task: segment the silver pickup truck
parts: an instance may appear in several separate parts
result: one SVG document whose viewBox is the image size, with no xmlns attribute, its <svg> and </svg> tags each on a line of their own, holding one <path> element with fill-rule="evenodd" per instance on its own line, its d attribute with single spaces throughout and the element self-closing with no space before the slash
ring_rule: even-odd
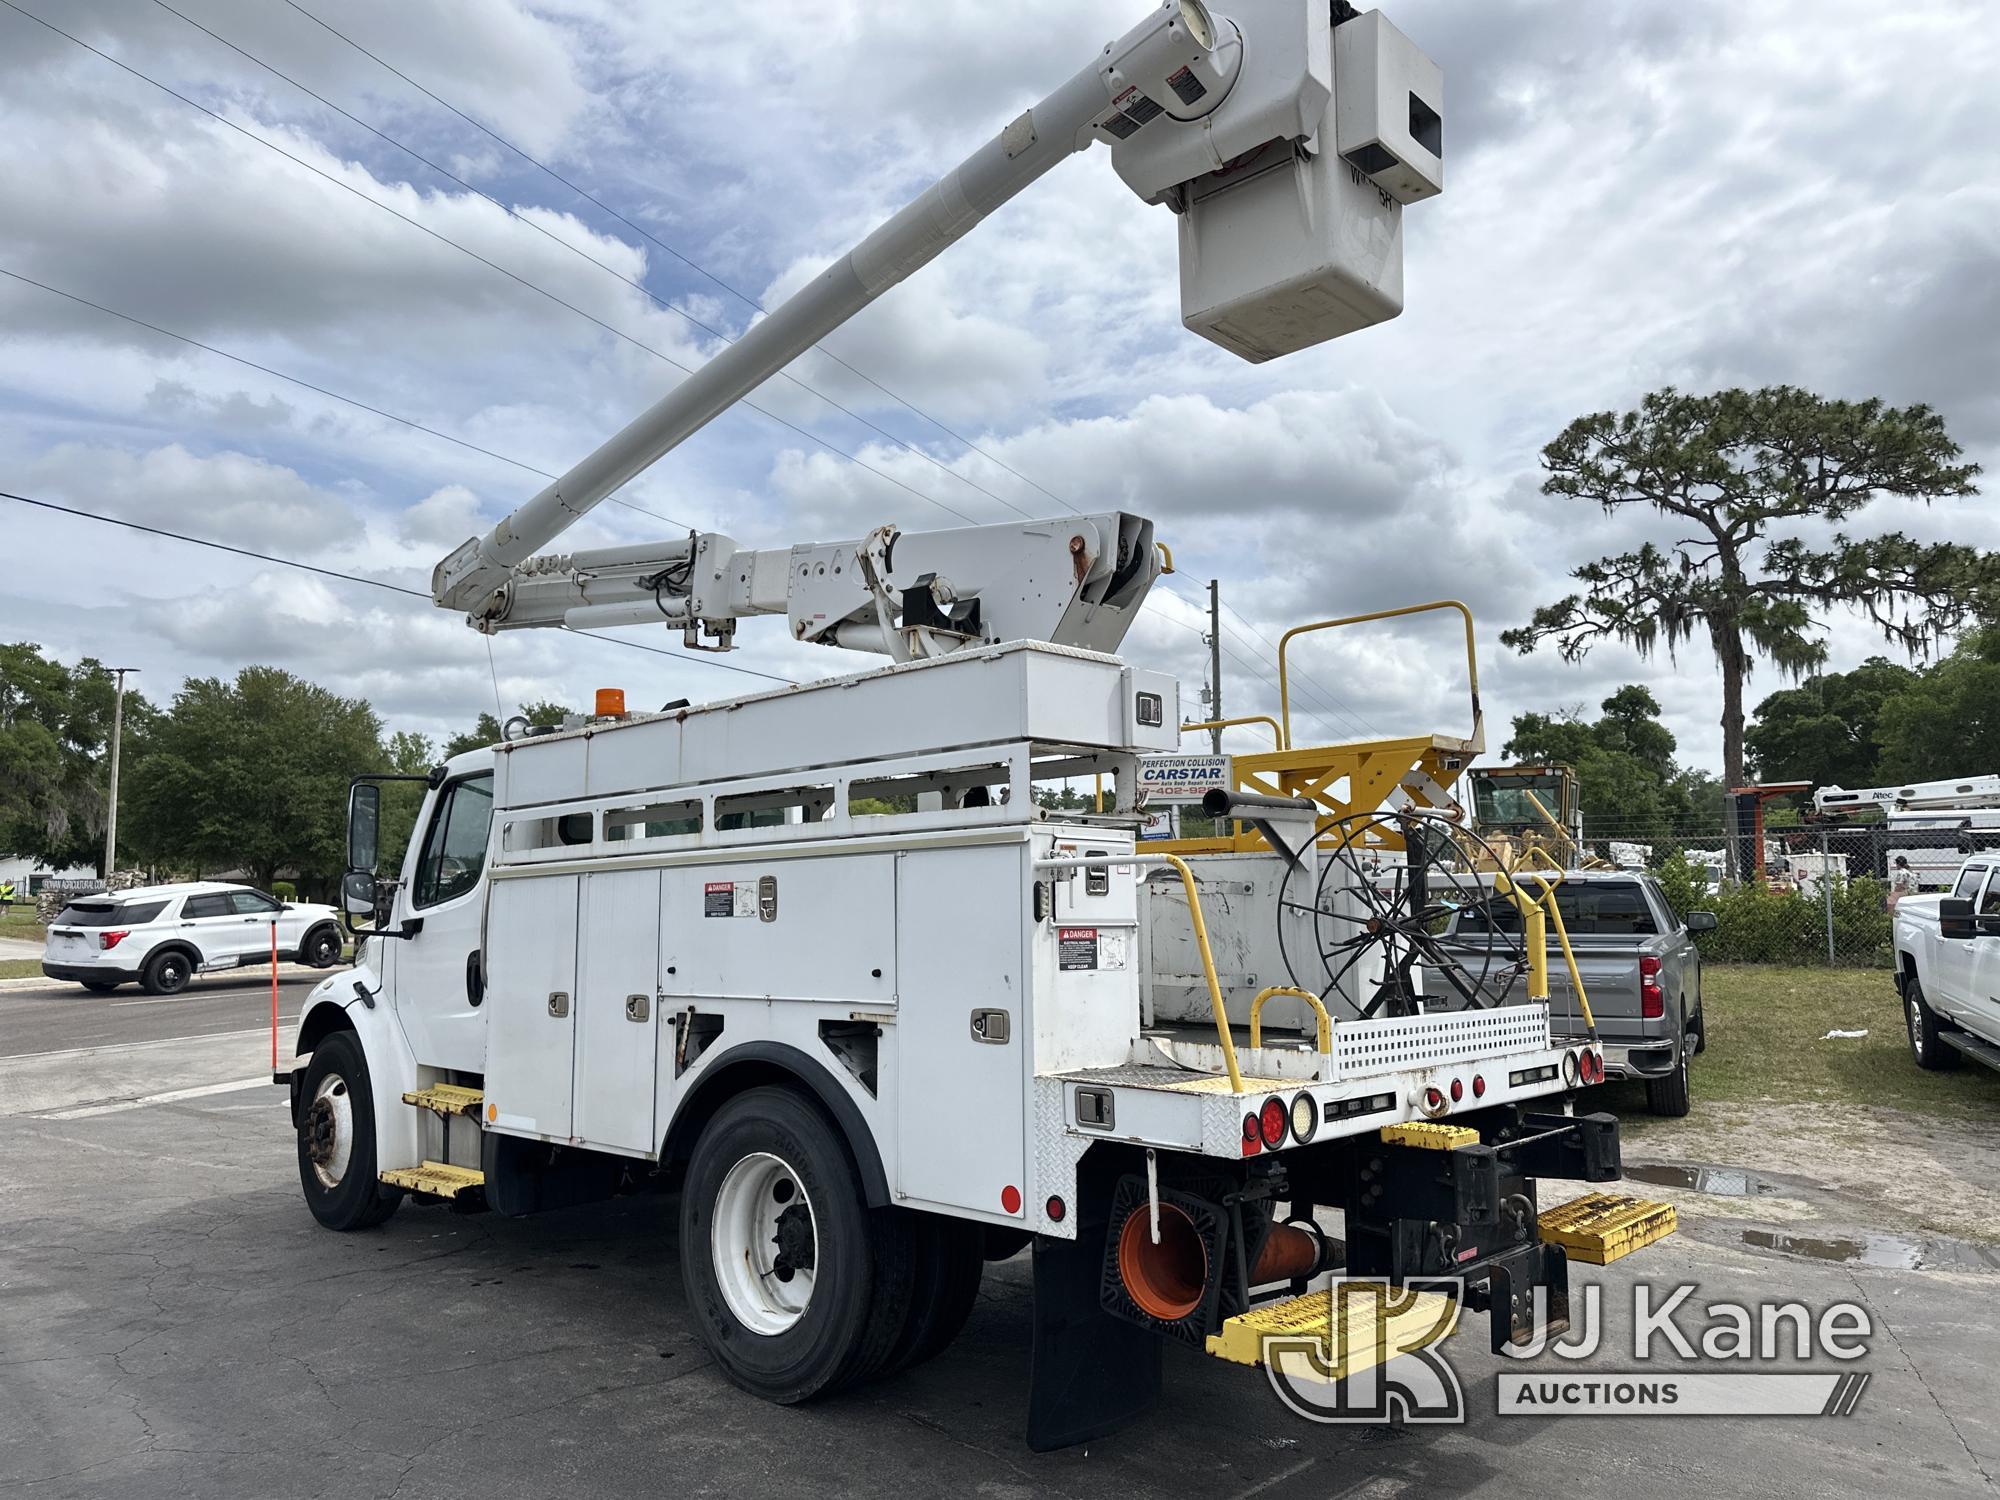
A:
<svg viewBox="0 0 2000 1500">
<path fill-rule="evenodd" d="M 1555 893 L 1602 1044 L 1607 1078 L 1644 1078 L 1651 1113 L 1674 1118 L 1688 1114 L 1690 1059 L 1705 1049 L 1701 959 L 1692 935 L 1717 925 L 1713 912 L 1691 911 L 1684 922 L 1674 915 L 1655 879 L 1639 872 L 1569 871 Z M 1442 941 L 1484 944 L 1489 925 L 1518 942 L 1522 919 L 1510 901 L 1499 900 L 1460 910 L 1451 917 Z M 1582 1016 L 1552 929 L 1549 934 L 1551 1029 L 1580 1039 L 1585 1034 Z M 1525 981 L 1516 981 L 1511 999 L 1525 999 Z"/>
</svg>

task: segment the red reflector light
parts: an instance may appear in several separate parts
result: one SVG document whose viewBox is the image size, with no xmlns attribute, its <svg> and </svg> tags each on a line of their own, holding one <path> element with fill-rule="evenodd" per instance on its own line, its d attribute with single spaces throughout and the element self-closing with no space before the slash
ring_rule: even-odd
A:
<svg viewBox="0 0 2000 1500">
<path fill-rule="evenodd" d="M 129 930 L 106 930 L 99 933 L 100 950 L 108 950 L 114 947 L 129 935 Z"/>
<path fill-rule="evenodd" d="M 1475 1098 L 1482 1098 L 1486 1090 L 1486 1086 L 1483 1075 L 1475 1074 L 1472 1083 L 1472 1091 Z"/>
<path fill-rule="evenodd" d="M 1050 1196 L 1045 1206 L 1045 1212 L 1048 1219 L 1053 1222 L 1061 1223 L 1066 1216 L 1066 1206 L 1061 1196 Z"/>
<path fill-rule="evenodd" d="M 1264 1101 L 1260 1111 L 1260 1133 L 1263 1144 L 1270 1148 L 1276 1148 L 1282 1144 L 1285 1138 L 1288 1124 L 1288 1112 L 1282 1100 L 1274 1096 Z"/>
<path fill-rule="evenodd" d="M 1454 1103 L 1462 1101 L 1464 1094 L 1464 1086 L 1461 1080 L 1453 1079 L 1449 1086 L 1450 1097 Z"/>
<path fill-rule="evenodd" d="M 1656 983 L 1642 982 L 1641 986 L 1642 1018 L 1656 1019 L 1664 1016 L 1664 996 L 1661 987 Z"/>
<path fill-rule="evenodd" d="M 1261 1131 L 1259 1114 L 1252 1112 L 1245 1115 L 1243 1125 L 1243 1137 L 1245 1141 L 1253 1143 L 1259 1140 Z"/>
<path fill-rule="evenodd" d="M 1662 960 L 1656 956 L 1645 956 L 1640 959 L 1639 967 L 1641 975 L 1647 977 L 1654 976 L 1660 973 L 1662 968 Z"/>
<path fill-rule="evenodd" d="M 1004 1187 L 1000 1196 L 1003 1211 L 1010 1215 L 1016 1214 L 1021 1210 L 1022 1198 L 1019 1189 L 1012 1185 Z"/>
</svg>

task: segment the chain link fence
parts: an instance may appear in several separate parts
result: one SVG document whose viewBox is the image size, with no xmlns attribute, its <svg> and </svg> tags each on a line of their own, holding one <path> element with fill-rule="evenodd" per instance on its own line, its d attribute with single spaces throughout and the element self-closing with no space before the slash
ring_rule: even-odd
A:
<svg viewBox="0 0 2000 1500">
<path fill-rule="evenodd" d="M 1978 850 L 2000 846 L 2000 836 L 1961 829 L 1910 830 L 1881 824 L 1766 827 L 1759 873 L 1755 835 L 1719 825 L 1679 829 L 1671 833 L 1603 818 L 1584 825 L 1584 854 L 1595 862 L 1655 874 L 1675 911 L 1713 910 L 1719 925 L 1698 942 L 1710 961 L 1891 968 L 1893 904 L 1907 894 L 1929 894 L 1948 888 L 1964 858 Z"/>
</svg>

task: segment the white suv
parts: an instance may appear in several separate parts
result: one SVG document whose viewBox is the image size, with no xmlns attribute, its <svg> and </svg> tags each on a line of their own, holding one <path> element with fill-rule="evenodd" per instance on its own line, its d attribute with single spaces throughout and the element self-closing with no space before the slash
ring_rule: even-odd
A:
<svg viewBox="0 0 2000 1500">
<path fill-rule="evenodd" d="M 336 911 L 332 906 L 283 902 L 251 887 L 215 882 L 192 882 L 95 894 L 74 899 L 48 927 L 42 970 L 51 979 L 79 982 L 99 994 L 136 979 L 149 994 L 166 995 L 182 991 L 195 973 L 270 962 L 274 923 L 279 957 L 326 968 L 340 960 L 344 945 Z"/>
</svg>

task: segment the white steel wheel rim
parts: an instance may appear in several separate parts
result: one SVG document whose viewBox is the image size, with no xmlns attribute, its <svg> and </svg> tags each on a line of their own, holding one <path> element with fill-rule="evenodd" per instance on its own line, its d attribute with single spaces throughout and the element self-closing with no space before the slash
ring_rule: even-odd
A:
<svg viewBox="0 0 2000 1500">
<path fill-rule="evenodd" d="M 307 1116 L 314 1138 L 310 1151 L 313 1170 L 321 1186 L 330 1189 L 338 1187 L 344 1178 L 351 1158 L 354 1139 L 354 1113 L 351 1093 L 342 1075 L 328 1074 L 318 1085 Z M 329 1122 L 328 1133 L 323 1145 L 318 1137 L 320 1115 L 323 1110 Z"/>
<path fill-rule="evenodd" d="M 731 1315 L 751 1332 L 764 1336 L 778 1336 L 795 1326 L 809 1307 L 815 1283 L 818 1250 L 817 1229 L 810 1200 L 795 1171 L 781 1157 L 758 1151 L 733 1163 L 717 1192 L 711 1229 L 711 1253 L 720 1290 Z"/>
</svg>

